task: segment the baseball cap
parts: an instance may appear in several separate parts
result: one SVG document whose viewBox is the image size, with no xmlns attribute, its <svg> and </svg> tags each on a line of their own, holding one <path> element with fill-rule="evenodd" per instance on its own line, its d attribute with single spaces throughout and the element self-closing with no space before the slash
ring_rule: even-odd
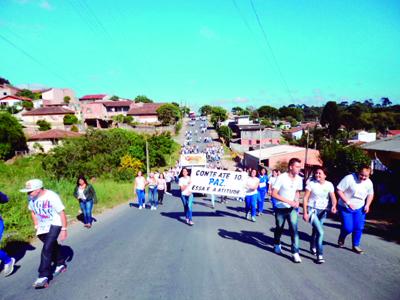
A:
<svg viewBox="0 0 400 300">
<path fill-rule="evenodd" d="M 24 189 L 20 189 L 20 192 L 27 193 L 25 192 L 30 192 L 43 188 L 43 182 L 39 179 L 31 179 L 26 182 L 25 187 Z"/>
</svg>

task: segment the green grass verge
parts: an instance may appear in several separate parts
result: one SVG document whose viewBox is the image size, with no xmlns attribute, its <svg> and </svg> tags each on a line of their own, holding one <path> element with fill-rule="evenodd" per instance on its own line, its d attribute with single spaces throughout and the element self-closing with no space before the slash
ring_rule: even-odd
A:
<svg viewBox="0 0 400 300">
<path fill-rule="evenodd" d="M 13 164 L 7 166 L 4 162 L 0 162 L 0 191 L 8 195 L 10 201 L 6 204 L 0 205 L 0 214 L 4 221 L 6 228 L 0 245 L 4 246 L 11 241 L 29 241 L 35 234 L 29 211 L 27 207 L 28 203 L 26 194 L 20 193 L 19 189 L 23 188 L 26 181 L 33 178 L 38 178 L 43 180 L 45 188 L 50 189 L 59 194 L 66 208 L 66 212 L 69 222 L 76 220 L 79 210 L 79 203 L 73 196 L 75 182 L 70 180 L 63 180 L 57 181 L 48 177 L 42 167 L 40 157 L 31 157 L 16 160 Z M 98 202 L 94 207 L 94 214 L 95 214 L 124 202 L 133 197 L 133 184 L 128 182 L 116 182 L 110 179 L 102 179 L 100 178 L 92 182 L 97 194 Z"/>
</svg>

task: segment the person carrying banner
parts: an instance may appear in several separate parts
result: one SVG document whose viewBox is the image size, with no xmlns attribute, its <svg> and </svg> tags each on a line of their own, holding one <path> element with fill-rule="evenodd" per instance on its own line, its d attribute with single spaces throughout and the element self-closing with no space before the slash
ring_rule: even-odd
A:
<svg viewBox="0 0 400 300">
<path fill-rule="evenodd" d="M 254 169 L 252 169 L 249 174 L 250 175 L 247 180 L 246 185 L 245 207 L 246 219 L 256 222 L 256 209 L 258 196 L 258 192 L 257 189 L 259 185 L 259 178 L 257 178 L 257 171 Z"/>
<path fill-rule="evenodd" d="M 288 171 L 280 175 L 273 186 L 272 196 L 277 200 L 275 212 L 275 217 L 276 227 L 274 233 L 274 252 L 278 254 L 282 253 L 280 241 L 286 219 L 288 221 L 291 238 L 292 246 L 293 261 L 300 264 L 301 260 L 299 253 L 298 215 L 296 210 L 299 206 L 299 193 L 303 188 L 303 183 L 302 178 L 298 175 L 301 168 L 301 161 L 297 158 L 290 158 L 288 165 Z"/>
</svg>

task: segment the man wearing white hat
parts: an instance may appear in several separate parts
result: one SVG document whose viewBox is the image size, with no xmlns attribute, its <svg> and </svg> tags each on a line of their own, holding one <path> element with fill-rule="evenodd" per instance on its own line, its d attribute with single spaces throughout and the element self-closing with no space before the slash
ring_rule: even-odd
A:
<svg viewBox="0 0 400 300">
<path fill-rule="evenodd" d="M 67 219 L 64 210 L 65 208 L 59 196 L 54 191 L 43 189 L 43 182 L 38 179 L 32 179 L 26 182 L 25 188 L 19 192 L 28 193 L 29 203 L 28 207 L 31 212 L 32 217 L 38 238 L 43 242 L 40 265 L 38 270 L 39 274 L 38 279 L 32 284 L 36 288 L 47 287 L 49 279 L 51 275 L 55 276 L 66 270 L 65 261 L 60 252 L 60 248 L 57 241 L 58 237 L 62 241 L 67 238 Z M 51 272 L 53 258 L 56 258 L 56 267 L 53 275 Z"/>
</svg>

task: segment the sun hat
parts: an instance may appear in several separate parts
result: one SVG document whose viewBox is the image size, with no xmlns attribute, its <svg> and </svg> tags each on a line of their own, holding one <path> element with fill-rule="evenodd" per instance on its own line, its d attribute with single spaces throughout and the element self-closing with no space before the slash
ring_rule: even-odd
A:
<svg viewBox="0 0 400 300">
<path fill-rule="evenodd" d="M 25 193 L 30 192 L 43 188 L 43 182 L 39 179 L 31 179 L 26 182 L 25 187 L 24 189 L 20 189 L 20 193 L 21 192 Z"/>
</svg>

